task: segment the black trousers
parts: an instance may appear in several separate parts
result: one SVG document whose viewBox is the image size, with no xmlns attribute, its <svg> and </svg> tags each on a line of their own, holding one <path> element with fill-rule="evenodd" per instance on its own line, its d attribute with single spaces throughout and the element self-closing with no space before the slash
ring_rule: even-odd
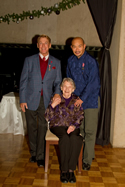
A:
<svg viewBox="0 0 125 187">
<path fill-rule="evenodd" d="M 80 129 L 76 129 L 72 132 L 69 134 L 67 134 L 67 127 L 59 126 L 58 127 L 54 127 L 49 130 L 56 135 L 59 139 L 59 145 L 61 161 L 61 167 L 60 167 L 62 171 L 75 170 L 76 168 L 77 163 L 78 159 L 82 144 L 83 140 L 83 138 L 79 135 L 80 131 Z"/>
<path fill-rule="evenodd" d="M 45 140 L 46 130 L 47 132 L 47 123 L 44 117 L 45 109 L 42 95 L 41 98 L 39 106 L 37 110 L 35 111 L 31 111 L 33 110 L 26 109 L 26 114 L 25 112 L 27 125 L 28 133 L 29 143 L 31 156 L 36 156 L 37 161 L 38 160 L 40 160 L 44 159 Z"/>
</svg>

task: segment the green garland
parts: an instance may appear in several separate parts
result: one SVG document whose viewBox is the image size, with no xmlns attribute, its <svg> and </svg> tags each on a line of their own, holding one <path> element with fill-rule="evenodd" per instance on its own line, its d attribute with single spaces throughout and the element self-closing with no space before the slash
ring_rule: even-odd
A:
<svg viewBox="0 0 125 187">
<path fill-rule="evenodd" d="M 10 21 L 12 21 L 18 23 L 23 20 L 28 18 L 32 20 L 35 17 L 39 18 L 41 16 L 49 15 L 53 12 L 55 12 L 57 15 L 60 14 L 61 9 L 63 11 L 69 9 L 71 9 L 73 6 L 81 4 L 80 3 L 80 1 L 84 1 L 82 2 L 85 3 L 85 0 L 61 0 L 63 1 L 55 4 L 55 5 L 48 8 L 46 7 L 42 7 L 42 5 L 40 10 L 32 10 L 32 12 L 28 11 L 22 11 L 24 12 L 20 14 L 16 14 L 14 13 L 10 15 L 11 14 L 7 14 L 4 16 L 0 16 L 0 23 L 5 22 L 7 22 L 9 25 Z"/>
</svg>

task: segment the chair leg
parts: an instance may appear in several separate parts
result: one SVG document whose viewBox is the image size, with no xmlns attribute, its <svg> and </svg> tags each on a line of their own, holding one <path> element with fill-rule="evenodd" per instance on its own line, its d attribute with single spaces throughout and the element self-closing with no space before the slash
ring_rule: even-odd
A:
<svg viewBox="0 0 125 187">
<path fill-rule="evenodd" d="M 46 141 L 46 149 L 45 162 L 45 172 L 49 171 L 48 170 L 49 158 L 49 144 L 50 146 L 49 141 Z"/>
<path fill-rule="evenodd" d="M 82 145 L 80 153 L 78 160 L 78 172 L 81 173 L 82 167 L 82 161 L 83 149 L 83 145 Z"/>
</svg>

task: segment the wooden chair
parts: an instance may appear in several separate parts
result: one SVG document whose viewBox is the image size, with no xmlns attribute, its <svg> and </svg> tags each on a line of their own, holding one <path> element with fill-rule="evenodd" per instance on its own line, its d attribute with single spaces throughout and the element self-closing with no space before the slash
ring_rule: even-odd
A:
<svg viewBox="0 0 125 187">
<path fill-rule="evenodd" d="M 46 141 L 46 146 L 45 161 L 45 172 L 49 171 L 48 170 L 49 158 L 49 146 L 52 145 L 58 145 L 59 138 L 55 135 L 48 129 L 46 135 L 45 139 Z M 82 146 L 78 160 L 78 172 L 81 173 L 82 165 L 82 160 L 83 146 Z"/>
</svg>

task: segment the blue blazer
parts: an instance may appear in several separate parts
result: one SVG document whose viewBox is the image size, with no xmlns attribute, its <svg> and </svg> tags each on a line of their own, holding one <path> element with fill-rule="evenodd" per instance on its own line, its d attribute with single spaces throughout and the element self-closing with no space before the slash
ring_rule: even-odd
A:
<svg viewBox="0 0 125 187">
<path fill-rule="evenodd" d="M 49 59 L 47 68 L 43 81 L 41 75 L 39 58 L 39 54 L 38 54 L 25 58 L 23 69 L 21 74 L 20 83 L 19 95 L 20 97 L 20 103 L 27 103 L 28 107 L 29 110 L 33 110 L 33 111 L 37 110 L 38 107 L 40 102 L 41 94 L 41 89 L 43 89 L 43 95 L 45 110 L 48 106 L 51 98 L 54 94 L 61 94 L 60 86 L 62 79 L 61 72 L 61 68 L 60 61 L 54 57 L 50 55 L 49 54 Z"/>
<path fill-rule="evenodd" d="M 92 108 L 98 108 L 98 99 L 100 87 L 100 80 L 98 63 L 96 60 L 85 51 L 83 55 L 78 59 L 75 55 L 73 55 L 68 59 L 67 70 L 67 77 L 69 77 L 73 79 L 75 83 L 76 87 L 74 94 L 80 97 L 80 98 L 83 102 L 82 105 L 83 109 Z"/>
</svg>

